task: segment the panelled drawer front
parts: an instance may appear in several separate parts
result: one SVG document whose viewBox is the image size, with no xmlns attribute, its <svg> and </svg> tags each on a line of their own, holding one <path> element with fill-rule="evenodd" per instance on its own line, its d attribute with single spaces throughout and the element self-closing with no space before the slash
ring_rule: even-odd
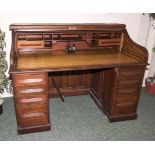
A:
<svg viewBox="0 0 155 155">
<path fill-rule="evenodd" d="M 132 114 L 136 113 L 137 103 L 138 105 L 139 94 L 139 90 L 140 88 L 136 86 L 129 86 L 127 87 L 121 87 L 117 88 L 117 92 L 116 95 L 114 108 L 112 113 L 116 115 L 125 115 Z"/>
<path fill-rule="evenodd" d="M 17 87 L 13 88 L 16 90 L 14 91 L 16 96 L 28 95 L 32 95 L 33 97 L 33 95 L 46 94 L 48 93 L 47 87 L 43 85 L 38 85 L 34 86 L 29 86 Z"/>
<path fill-rule="evenodd" d="M 116 93 L 117 91 L 116 96 L 132 96 L 140 94 L 139 93 L 140 87 L 138 86 L 132 85 L 134 86 L 126 85 L 127 86 L 123 86 L 117 87 Z"/>
<path fill-rule="evenodd" d="M 46 103 L 32 103 L 30 104 L 17 104 L 16 107 L 17 114 L 20 115 L 21 113 L 21 115 L 28 112 L 46 112 L 47 114 L 48 110 L 48 104 Z"/>
<path fill-rule="evenodd" d="M 29 112 L 36 112 L 41 111 L 48 112 L 48 99 L 46 95 L 41 95 L 39 96 L 32 96 L 34 97 L 29 96 L 21 97 L 17 97 L 15 98 L 16 102 L 16 110 L 18 114 L 21 114 Z"/>
<path fill-rule="evenodd" d="M 24 104 L 39 103 L 47 103 L 48 102 L 48 98 L 47 95 L 42 95 L 30 96 L 26 95 L 28 96 L 21 97 L 17 97 L 15 98 L 16 102 L 16 104 Z"/>
<path fill-rule="evenodd" d="M 116 96 L 115 105 L 112 113 L 115 115 L 125 115 L 132 114 L 136 113 L 136 110 L 139 96 L 138 95 L 138 94 L 134 96 L 135 95 L 125 95 L 127 94 L 123 95 Z"/>
<path fill-rule="evenodd" d="M 46 124 L 50 123 L 48 121 L 48 117 L 46 113 L 42 112 L 35 112 L 33 113 L 27 113 L 19 116 L 18 119 L 19 126 L 25 127 L 30 126 L 34 126 L 39 125 Z"/>
<path fill-rule="evenodd" d="M 142 78 L 141 76 L 134 76 L 130 77 L 120 77 L 118 83 L 119 86 L 124 85 L 138 85 L 139 86 L 141 84 Z"/>
<path fill-rule="evenodd" d="M 119 74 L 121 77 L 126 76 L 136 76 L 143 75 L 144 71 L 144 66 L 137 66 L 139 67 L 135 66 L 131 66 L 133 67 L 124 68 L 120 68 L 119 73 Z"/>
<path fill-rule="evenodd" d="M 16 102 L 16 109 L 18 120 L 19 127 L 20 126 L 33 126 L 45 124 L 49 123 L 48 120 L 49 120 L 48 111 L 48 99 L 46 95 L 37 95 L 35 96 L 29 96 L 17 97 L 15 98 Z"/>
<path fill-rule="evenodd" d="M 123 106 L 128 105 L 132 105 L 137 103 L 138 99 L 138 95 L 136 96 L 129 96 L 125 95 L 127 96 L 117 96 L 116 101 L 116 105 L 125 105 Z"/>
<path fill-rule="evenodd" d="M 129 105 L 125 104 L 127 105 L 121 104 L 116 105 L 112 113 L 115 115 L 129 115 L 137 113 L 136 112 L 137 107 L 136 104 L 132 103 L 133 104 L 127 104 Z"/>
<path fill-rule="evenodd" d="M 46 83 L 46 73 L 23 73 L 25 74 L 21 73 L 23 74 L 14 74 L 13 76 L 13 80 L 14 84 L 16 87 L 21 86 L 37 85 L 45 85 Z"/>
<path fill-rule="evenodd" d="M 136 67 L 138 66 L 132 66 L 134 67 L 126 68 L 120 68 L 119 71 L 118 86 L 119 88 L 119 86 L 128 85 L 135 85 L 140 86 L 141 84 L 144 72 L 144 67 L 142 66 Z"/>
</svg>

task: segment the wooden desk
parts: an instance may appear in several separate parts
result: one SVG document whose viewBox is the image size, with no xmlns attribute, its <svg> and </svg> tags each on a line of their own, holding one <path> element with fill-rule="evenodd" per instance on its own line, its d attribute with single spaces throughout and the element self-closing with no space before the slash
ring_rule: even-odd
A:
<svg viewBox="0 0 155 155">
<path fill-rule="evenodd" d="M 9 26 L 12 33 L 12 46 L 10 56 L 10 71 L 14 92 L 14 98 L 17 122 L 18 130 L 17 128 L 18 134 L 49 130 L 51 129 L 49 114 L 49 105 L 48 103 L 49 97 L 59 97 L 65 96 L 89 94 L 94 100 L 97 105 L 107 116 L 110 122 L 115 121 L 119 121 L 133 119 L 137 118 L 137 110 L 141 88 L 148 57 L 148 53 L 146 49 L 132 41 L 126 30 L 125 25 L 121 24 L 14 24 Z"/>
</svg>

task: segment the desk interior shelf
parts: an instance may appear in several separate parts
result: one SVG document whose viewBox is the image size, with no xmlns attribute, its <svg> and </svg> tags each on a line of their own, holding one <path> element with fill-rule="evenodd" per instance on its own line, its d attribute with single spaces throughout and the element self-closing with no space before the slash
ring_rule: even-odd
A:
<svg viewBox="0 0 155 155">
<path fill-rule="evenodd" d="M 39 49 L 51 51 L 56 51 L 63 50 L 66 48 L 67 44 L 71 43 L 75 45 L 76 47 L 76 49 L 93 49 L 98 48 L 102 49 L 105 47 L 120 47 L 121 42 L 123 39 L 123 37 L 122 32 L 107 32 L 101 31 L 87 32 L 83 31 L 85 32 L 74 31 L 76 32 L 55 32 L 45 33 L 47 32 L 37 33 L 33 33 L 33 34 L 28 32 L 24 33 L 18 33 L 17 36 L 17 47 L 19 52 L 29 50 L 37 51 L 37 49 Z"/>
</svg>

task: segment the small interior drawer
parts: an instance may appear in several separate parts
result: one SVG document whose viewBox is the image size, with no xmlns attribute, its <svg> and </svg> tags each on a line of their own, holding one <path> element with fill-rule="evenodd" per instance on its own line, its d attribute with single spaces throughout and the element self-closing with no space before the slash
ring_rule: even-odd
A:
<svg viewBox="0 0 155 155">
<path fill-rule="evenodd" d="M 44 46 L 44 42 L 42 41 L 18 41 L 17 43 L 17 47 L 20 48 L 43 48 Z"/>
<path fill-rule="evenodd" d="M 116 38 L 118 39 L 99 39 L 98 44 L 96 45 L 101 46 L 105 46 L 116 45 L 120 45 L 120 38 Z"/>
<path fill-rule="evenodd" d="M 46 73 L 36 73 L 38 74 L 34 73 L 24 73 L 20 74 L 13 74 L 13 85 L 14 83 L 17 88 L 17 86 L 21 86 L 36 85 L 45 85 L 47 83 L 46 78 L 47 78 Z"/>
</svg>

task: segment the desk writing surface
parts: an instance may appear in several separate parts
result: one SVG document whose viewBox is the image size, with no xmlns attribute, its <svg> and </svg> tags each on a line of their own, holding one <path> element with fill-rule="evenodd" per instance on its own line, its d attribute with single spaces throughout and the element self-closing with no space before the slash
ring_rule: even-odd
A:
<svg viewBox="0 0 155 155">
<path fill-rule="evenodd" d="M 107 65 L 116 64 L 116 65 L 123 64 L 134 63 L 138 62 L 134 59 L 122 53 L 115 52 L 111 51 L 110 52 L 98 50 L 96 51 L 92 50 L 90 51 L 76 52 L 72 54 L 68 54 L 67 52 L 61 53 L 60 51 L 59 54 L 46 53 L 42 53 L 40 52 L 37 54 L 22 54 L 18 57 L 17 64 L 17 70 L 25 70 L 44 69 L 48 69 L 67 68 L 86 67 L 103 65 Z"/>
</svg>

